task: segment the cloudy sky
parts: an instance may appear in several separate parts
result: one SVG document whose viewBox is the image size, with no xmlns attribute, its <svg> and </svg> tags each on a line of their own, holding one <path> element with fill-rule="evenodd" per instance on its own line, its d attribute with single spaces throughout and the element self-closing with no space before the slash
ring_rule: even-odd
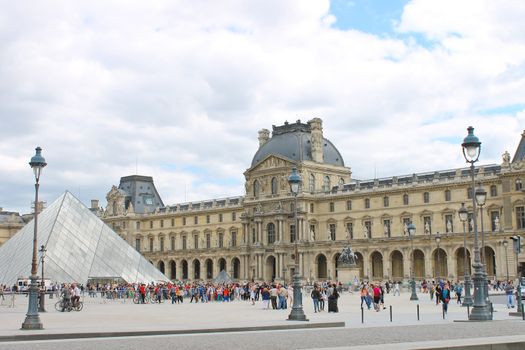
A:
<svg viewBox="0 0 525 350">
<path fill-rule="evenodd" d="M 525 2 L 519 1 L 321 0 L 70 1 L 0 1 L 0 208 L 28 213 L 34 194 L 34 179 L 28 164 L 36 146 L 41 146 L 48 164 L 41 178 L 41 196 L 49 203 L 67 189 L 87 204 L 95 197 L 105 206 L 105 196 L 112 184 L 118 185 L 120 177 L 137 173 L 152 176 L 166 204 L 243 194 L 244 173 L 258 147 L 257 130 L 284 123 L 320 117 L 324 120 L 324 135 L 338 147 L 355 178 L 373 178 L 465 166 L 459 147 L 468 125 L 473 125 L 483 144 L 481 163 L 500 163 L 503 151 L 514 153 L 525 124 Z"/>
</svg>

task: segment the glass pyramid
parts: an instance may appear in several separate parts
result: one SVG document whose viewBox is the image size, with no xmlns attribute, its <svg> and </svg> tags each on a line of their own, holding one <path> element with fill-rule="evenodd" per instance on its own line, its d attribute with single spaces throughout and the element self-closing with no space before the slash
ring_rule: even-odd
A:
<svg viewBox="0 0 525 350">
<path fill-rule="evenodd" d="M 46 247 L 45 268 L 45 278 L 55 282 L 74 282 L 85 283 L 90 279 L 120 278 L 128 282 L 145 282 L 168 281 L 167 277 L 156 268 L 116 233 L 104 223 L 76 198 L 67 191 L 38 215 L 38 250 L 42 244 Z M 30 274 L 31 268 L 34 219 L 0 247 L 0 283 L 9 285 L 13 285 L 19 278 L 27 278 Z"/>
</svg>

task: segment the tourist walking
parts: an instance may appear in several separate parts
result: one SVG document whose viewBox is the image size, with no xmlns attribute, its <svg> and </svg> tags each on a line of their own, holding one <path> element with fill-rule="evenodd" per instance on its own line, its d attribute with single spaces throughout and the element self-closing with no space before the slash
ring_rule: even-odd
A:
<svg viewBox="0 0 525 350">
<path fill-rule="evenodd" d="M 318 287 L 316 285 L 312 291 L 311 296 L 313 303 L 314 309 L 314 313 L 317 313 L 319 310 L 320 312 L 319 305 L 319 301 L 321 298 L 321 294 Z"/>
<path fill-rule="evenodd" d="M 448 309 L 448 305 L 451 297 L 451 293 L 448 282 L 447 284 L 445 284 L 442 291 L 441 292 L 441 299 L 443 304 L 442 305 L 444 312 L 447 313 Z"/>
<path fill-rule="evenodd" d="M 510 308 L 514 308 L 514 302 L 513 297 L 514 289 L 513 282 L 511 281 L 509 281 L 506 286 L 505 288 L 505 292 L 507 297 L 507 307 Z"/>
</svg>

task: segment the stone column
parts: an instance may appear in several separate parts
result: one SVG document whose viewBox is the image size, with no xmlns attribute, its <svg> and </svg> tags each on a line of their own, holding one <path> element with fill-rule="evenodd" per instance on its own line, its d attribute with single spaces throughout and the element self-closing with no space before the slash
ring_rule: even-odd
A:
<svg viewBox="0 0 525 350">
<path fill-rule="evenodd" d="M 363 258 L 363 268 L 365 277 L 371 280 L 372 274 L 370 260 L 370 254 L 368 251 L 364 251 L 362 252 Z"/>
<path fill-rule="evenodd" d="M 425 273 L 428 280 L 428 278 L 433 279 L 435 276 L 435 271 L 433 270 L 432 255 L 432 250 L 430 249 L 425 249 Z"/>
<path fill-rule="evenodd" d="M 408 278 L 409 280 L 411 276 L 410 273 L 411 271 L 414 272 L 416 271 L 412 271 L 413 267 L 413 254 L 412 249 L 408 248 L 404 250 L 403 255 L 403 278 Z M 392 274 L 393 276 L 393 272 L 392 270 Z"/>
<path fill-rule="evenodd" d="M 451 248 L 450 248 L 446 250 L 447 256 L 447 266 L 448 274 L 447 279 L 451 279 L 451 281 L 453 281 L 459 279 L 459 276 L 457 276 L 457 262 L 456 257 L 453 253 L 454 250 L 452 246 Z M 462 260 L 461 263 L 463 263 Z"/>
</svg>

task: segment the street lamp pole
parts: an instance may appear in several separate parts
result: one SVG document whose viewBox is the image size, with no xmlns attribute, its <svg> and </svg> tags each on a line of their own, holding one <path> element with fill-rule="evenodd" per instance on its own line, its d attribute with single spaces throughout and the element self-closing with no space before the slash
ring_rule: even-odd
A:
<svg viewBox="0 0 525 350">
<path fill-rule="evenodd" d="M 436 283 L 439 283 L 440 277 L 440 244 L 441 238 L 439 232 L 437 232 L 435 239 L 435 240 L 437 244 L 437 252 L 436 250 L 437 258 L 437 265 L 435 269 L 436 273 Z"/>
<path fill-rule="evenodd" d="M 31 159 L 29 164 L 33 170 L 35 177 L 35 207 L 33 225 L 34 225 L 32 258 L 30 282 L 29 292 L 28 309 L 25 320 L 22 324 L 21 330 L 38 330 L 43 329 L 43 325 L 40 319 L 38 311 L 38 298 L 37 275 L 37 241 L 38 219 L 39 203 L 38 199 L 39 181 L 42 170 L 47 164 L 41 154 L 42 149 L 38 146 L 36 149 L 36 153 Z"/>
<path fill-rule="evenodd" d="M 42 245 L 40 250 L 41 254 L 41 268 L 42 272 L 41 277 L 41 291 L 39 303 L 39 312 L 46 312 L 45 307 L 45 301 L 46 289 L 44 277 L 44 265 L 45 255 L 47 251 L 44 245 Z"/>
<path fill-rule="evenodd" d="M 481 253 L 480 251 L 482 267 L 484 275 L 484 285 L 485 295 L 487 299 L 487 305 L 489 305 L 488 279 L 486 264 L 486 255 L 484 235 L 483 214 L 483 207 L 486 203 L 486 196 L 487 194 L 481 185 L 475 190 L 475 194 L 476 202 L 480 209 L 480 214 L 481 236 Z"/>
<path fill-rule="evenodd" d="M 506 278 L 507 284 L 509 281 L 509 273 L 507 249 L 508 245 L 508 241 L 504 239 L 503 244 L 505 251 L 506 270 Z"/>
<path fill-rule="evenodd" d="M 468 219 L 468 212 L 465 207 L 465 203 L 462 203 L 461 207 L 458 211 L 459 217 L 461 222 L 463 226 L 464 244 L 464 276 L 465 294 L 462 306 L 472 306 L 473 302 L 470 290 L 471 281 L 469 264 L 467 264 L 467 257 L 466 234 L 466 222 Z"/>
<path fill-rule="evenodd" d="M 483 272 L 483 265 L 481 262 L 478 236 L 477 221 L 476 217 L 477 213 L 476 200 L 474 195 L 472 195 L 474 240 L 474 261 L 473 265 L 474 269 L 473 279 L 474 283 L 474 302 L 472 311 L 469 316 L 469 320 L 474 321 L 481 321 L 492 320 L 492 316 L 487 307 L 485 291 L 485 276 Z M 475 184 L 475 170 L 474 163 L 478 161 L 481 148 L 481 143 L 478 138 L 473 134 L 474 128 L 470 126 L 468 128 L 468 134 L 464 139 L 462 145 L 462 149 L 465 159 L 470 165 L 472 184 L 472 192 L 474 192 Z"/>
<path fill-rule="evenodd" d="M 414 260 L 413 236 L 415 235 L 416 228 L 414 224 L 412 222 L 407 226 L 407 230 L 410 237 L 411 245 L 411 253 L 412 257 L 411 262 L 411 267 L 410 271 L 411 279 L 410 283 L 411 285 L 411 295 L 410 300 L 413 301 L 417 301 L 418 297 L 416 291 L 415 280 L 414 271 L 415 267 Z"/>
<path fill-rule="evenodd" d="M 291 174 L 288 179 L 291 191 L 294 196 L 294 213 L 295 225 L 294 250 L 295 260 L 294 258 L 295 265 L 293 279 L 293 304 L 292 309 L 287 320 L 300 321 L 308 321 L 304 313 L 302 303 L 302 298 L 301 283 L 299 271 L 298 241 L 298 225 L 297 202 L 297 196 L 299 192 L 299 188 L 302 180 L 295 167 L 294 167 Z"/>
</svg>

